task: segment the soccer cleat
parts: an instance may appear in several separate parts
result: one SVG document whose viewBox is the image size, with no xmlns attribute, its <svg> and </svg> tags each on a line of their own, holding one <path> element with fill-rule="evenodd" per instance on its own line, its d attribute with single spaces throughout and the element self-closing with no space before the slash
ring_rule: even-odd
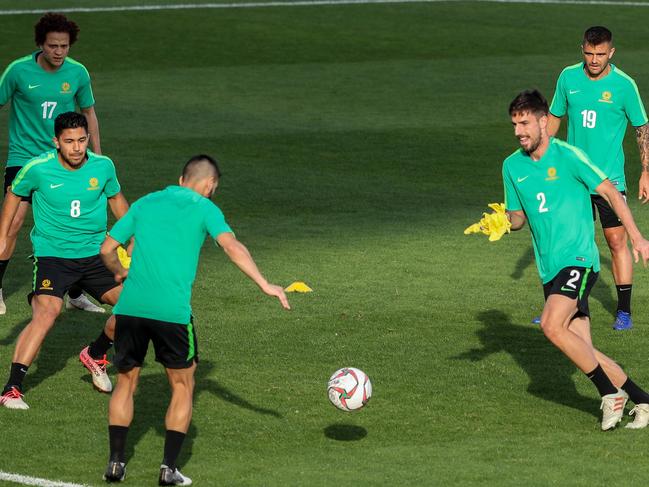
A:
<svg viewBox="0 0 649 487">
<path fill-rule="evenodd" d="M 649 423 L 649 404 L 637 404 L 629 413 L 630 417 L 635 414 L 635 418 L 633 422 L 626 425 L 625 424 L 625 428 L 632 429 L 641 429 L 646 427 Z"/>
<path fill-rule="evenodd" d="M 29 409 L 29 406 L 22 400 L 23 395 L 17 387 L 13 386 L 0 397 L 0 404 L 7 408 L 12 409 Z"/>
<path fill-rule="evenodd" d="M 535 316 L 531 321 L 532 324 L 537 324 L 538 326 L 541 322 L 541 316 Z"/>
<path fill-rule="evenodd" d="M 112 390 L 112 384 L 108 375 L 106 372 L 106 366 L 111 363 L 106 358 L 105 354 L 102 359 L 97 360 L 92 358 L 88 353 L 89 347 L 87 346 L 80 352 L 79 359 L 84 366 L 91 372 L 93 384 L 96 389 L 101 392 L 110 393 Z"/>
<path fill-rule="evenodd" d="M 2 290 L 2 288 L 0 288 L 0 315 L 2 315 L 6 314 L 6 305 L 4 301 Z"/>
<path fill-rule="evenodd" d="M 102 478 L 108 482 L 120 482 L 124 480 L 125 476 L 125 463 L 121 462 L 113 461 L 109 461 L 106 471 Z"/>
<path fill-rule="evenodd" d="M 628 330 L 633 327 L 632 319 L 630 313 L 618 310 L 617 313 L 616 319 L 613 325 L 613 329 L 619 331 Z"/>
<path fill-rule="evenodd" d="M 169 486 L 176 485 L 187 486 L 192 484 L 192 480 L 184 475 L 176 468 L 172 469 L 163 464 L 162 464 L 160 469 L 159 484 L 161 486 Z"/>
<path fill-rule="evenodd" d="M 624 408 L 628 399 L 628 395 L 619 388 L 617 392 L 603 396 L 600 408 L 603 411 L 602 416 L 601 429 L 604 431 L 614 428 L 622 419 L 624 412 Z"/>
<path fill-rule="evenodd" d="M 73 299 L 68 296 L 66 298 L 66 309 L 78 309 L 90 312 L 101 313 L 105 313 L 105 309 L 93 303 L 83 294 L 78 297 Z"/>
</svg>

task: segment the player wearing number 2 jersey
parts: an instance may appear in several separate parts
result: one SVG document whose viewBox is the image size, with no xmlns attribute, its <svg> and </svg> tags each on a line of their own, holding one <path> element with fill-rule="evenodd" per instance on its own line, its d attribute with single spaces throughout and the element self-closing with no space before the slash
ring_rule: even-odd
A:
<svg viewBox="0 0 649 487">
<path fill-rule="evenodd" d="M 78 107 L 87 116 L 91 143 L 95 153 L 101 154 L 98 123 L 94 108 L 95 103 L 88 72 L 84 66 L 67 56 L 71 45 L 76 41 L 79 30 L 78 26 L 61 14 L 48 13 L 41 18 L 35 26 L 35 39 L 38 50 L 11 63 L 0 77 L 0 107 L 11 101 L 9 123 L 9 146 L 4 181 L 5 194 L 20 169 L 26 162 L 48 150 L 54 149 L 52 142 L 55 118 L 61 113 L 73 111 Z M 2 294 L 2 280 L 15 246 L 17 235 L 22 225 L 31 195 L 27 195 L 20 206 L 10 229 L 7 248 L 0 255 L 0 315 L 7 311 Z M 71 293 L 73 305 L 90 311 L 103 312 L 103 308 L 96 307 L 76 290 Z"/>
<path fill-rule="evenodd" d="M 56 117 L 54 130 L 56 150 L 48 151 L 26 163 L 17 175 L 5 198 L 0 217 L 0 252 L 6 247 L 8 229 L 22 197 L 33 194 L 34 226 L 31 235 L 34 251 L 33 285 L 30 300 L 33 310 L 32 319 L 18 337 L 12 361 L 10 376 L 2 392 L 0 404 L 13 409 L 28 409 L 22 398 L 22 380 L 61 310 L 65 294 L 75 283 L 102 303 L 115 304 L 122 288 L 101 261 L 98 253 L 107 228 L 107 205 L 118 220 L 127 212 L 128 205 L 121 193 L 114 166 L 110 159 L 87 151 L 88 141 L 87 122 L 83 114 L 68 112 Z M 111 315 L 97 340 L 81 352 L 80 359 L 93 375 L 93 385 L 102 392 L 111 392 L 112 385 L 105 371 L 105 353 L 112 343 L 115 321 Z"/>
<path fill-rule="evenodd" d="M 637 414 L 634 422 L 626 426 L 634 429 L 646 427 L 649 423 L 649 395 L 632 381 L 616 363 L 593 346 L 590 331 L 588 296 L 596 280 L 599 268 L 599 257 L 594 237 L 589 194 L 595 192 L 605 198 L 616 213 L 630 236 L 636 258 L 641 255 L 645 265 L 649 257 L 649 242 L 641 235 L 621 194 L 598 167 L 578 148 L 547 135 L 548 105 L 544 97 L 537 91 L 527 91 L 518 95 L 510 105 L 509 111 L 516 136 L 522 147 L 503 162 L 503 172 L 506 209 L 514 230 L 520 229 L 529 221 L 537 263 L 546 301 L 541 318 L 541 327 L 545 336 L 591 379 L 602 397 L 602 429 L 607 430 L 615 427 L 622 417 L 627 398 L 637 404 L 632 413 Z"/>
<path fill-rule="evenodd" d="M 622 145 L 628 121 L 636 128 L 643 171 L 640 179 L 639 196 L 646 203 L 649 198 L 649 128 L 647 116 L 635 82 L 625 73 L 609 62 L 615 52 L 610 31 L 604 27 L 591 27 L 585 33 L 582 46 L 584 61 L 564 69 L 559 77 L 550 110 L 548 125 L 548 134 L 553 137 L 558 131 L 562 117 L 568 116 L 567 141 L 583 150 L 594 163 L 601 168 L 615 187 L 624 194 L 627 188 L 624 171 L 625 158 Z M 612 255 L 612 267 L 618 295 L 617 317 L 613 327 L 618 331 L 632 328 L 631 313 L 632 261 L 624 228 L 606 200 L 591 191 L 593 214 L 598 211 L 605 236 Z"/>
</svg>

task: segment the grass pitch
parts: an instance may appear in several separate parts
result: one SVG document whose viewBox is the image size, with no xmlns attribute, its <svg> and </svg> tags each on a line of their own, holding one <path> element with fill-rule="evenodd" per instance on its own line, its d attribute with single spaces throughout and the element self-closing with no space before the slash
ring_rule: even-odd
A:
<svg viewBox="0 0 649 487">
<path fill-rule="evenodd" d="M 604 23 L 615 33 L 618 52 L 613 60 L 634 79 L 649 103 L 648 8 L 446 2 L 437 3 L 69 14 L 83 29 L 71 56 L 87 65 L 92 76 L 105 153 L 114 159 L 128 200 L 175 182 L 182 164 L 191 154 L 206 152 L 218 156 L 225 174 L 215 199 L 270 281 L 285 284 L 304 279 L 316 292 L 291 296 L 291 313 L 258 292 L 212 243 L 206 243 L 193 297 L 200 351 L 194 418 L 181 459 L 182 470 L 200 485 L 601 485 L 616 482 L 641 485 L 647 481 L 647 431 L 599 432 L 597 391 L 529 322 L 543 304 L 527 229 L 490 244 L 483 238 L 462 236 L 462 229 L 479 218 L 489 202 L 502 201 L 500 162 L 516 148 L 505 108 L 519 90 L 535 86 L 551 97 L 559 70 L 579 60 L 580 35 L 587 26 Z M 84 344 L 94 338 L 104 321 L 96 315 L 64 312 L 25 381 L 29 412 L 1 410 L 0 470 L 99 486 L 107 457 L 107 397 L 94 392 L 76 356 Z M 607 251 L 592 301 L 594 343 L 621 361 L 636 382 L 649 386 L 648 274 L 638 266 L 634 289 L 634 331 L 620 334 L 609 329 L 616 302 Z M 130 438 L 127 485 L 154 485 L 162 452 L 167 388 L 162 369 L 151 359 L 144 368 Z M 27 232 L 4 279 L 10 313 L 0 319 L 0 373 L 8 371 L 15 339 L 30 315 L 24 299 L 30 281 Z M 365 410 L 348 415 L 329 406 L 324 385 L 332 371 L 346 364 L 364 369 L 374 382 L 374 396 Z M 1 66 L 32 50 L 32 27 L 38 15 L 0 16 Z M 630 133 L 627 142 L 630 195 L 637 191 L 638 155 Z M 648 210 L 629 200 L 642 230 L 649 232 Z M 0 8 L 24 8 L 23 2 L 2 1 Z M 0 110 L 0 127 L 5 135 L 8 109 Z"/>
</svg>

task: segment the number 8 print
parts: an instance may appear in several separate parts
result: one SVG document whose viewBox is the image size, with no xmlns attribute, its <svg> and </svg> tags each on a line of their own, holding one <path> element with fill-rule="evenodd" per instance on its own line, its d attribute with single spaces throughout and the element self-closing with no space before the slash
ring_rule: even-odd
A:
<svg viewBox="0 0 649 487">
<path fill-rule="evenodd" d="M 71 203 L 70 211 L 70 215 L 75 218 L 79 217 L 81 213 L 80 206 L 80 200 L 72 200 Z"/>
</svg>

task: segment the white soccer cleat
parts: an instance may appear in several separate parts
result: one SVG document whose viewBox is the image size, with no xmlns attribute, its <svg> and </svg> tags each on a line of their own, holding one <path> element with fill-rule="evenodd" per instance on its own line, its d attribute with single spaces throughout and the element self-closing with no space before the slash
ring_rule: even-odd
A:
<svg viewBox="0 0 649 487">
<path fill-rule="evenodd" d="M 649 423 L 649 404 L 643 403 L 645 404 L 638 404 L 628 413 L 632 417 L 635 413 L 635 418 L 633 422 L 626 425 L 625 424 L 625 428 L 632 429 L 641 429 L 646 427 Z"/>
<path fill-rule="evenodd" d="M 15 387 L 11 387 L 7 392 L 0 397 L 0 405 L 10 409 L 29 409 L 29 407 L 22 398 L 23 394 Z"/>
<path fill-rule="evenodd" d="M 604 431 L 614 428 L 621 420 L 623 416 L 626 403 L 628 399 L 628 395 L 623 390 L 619 389 L 616 393 L 610 394 L 603 396 L 600 408 L 603 411 L 602 416 L 601 429 Z"/>
<path fill-rule="evenodd" d="M 4 301 L 2 290 L 2 288 L 0 288 L 0 315 L 2 315 L 6 314 L 6 305 Z"/>
<path fill-rule="evenodd" d="M 77 309 L 86 311 L 90 312 L 101 313 L 105 313 L 105 309 L 93 303 L 82 293 L 78 298 L 70 298 L 68 295 L 66 298 L 66 309 Z"/>
<path fill-rule="evenodd" d="M 79 359 L 84 366 L 91 372 L 93 384 L 96 389 L 101 392 L 110 393 L 112 390 L 112 384 L 108 375 L 106 372 L 106 366 L 111 363 L 106 359 L 106 355 L 101 359 L 95 360 L 88 354 L 89 347 L 86 347 L 80 352 Z"/>
<path fill-rule="evenodd" d="M 176 468 L 172 470 L 172 469 L 163 464 L 160 469 L 160 473 L 158 485 L 163 486 L 171 486 L 175 485 L 186 486 L 192 485 L 192 480 L 188 477 L 185 476 Z"/>
</svg>

